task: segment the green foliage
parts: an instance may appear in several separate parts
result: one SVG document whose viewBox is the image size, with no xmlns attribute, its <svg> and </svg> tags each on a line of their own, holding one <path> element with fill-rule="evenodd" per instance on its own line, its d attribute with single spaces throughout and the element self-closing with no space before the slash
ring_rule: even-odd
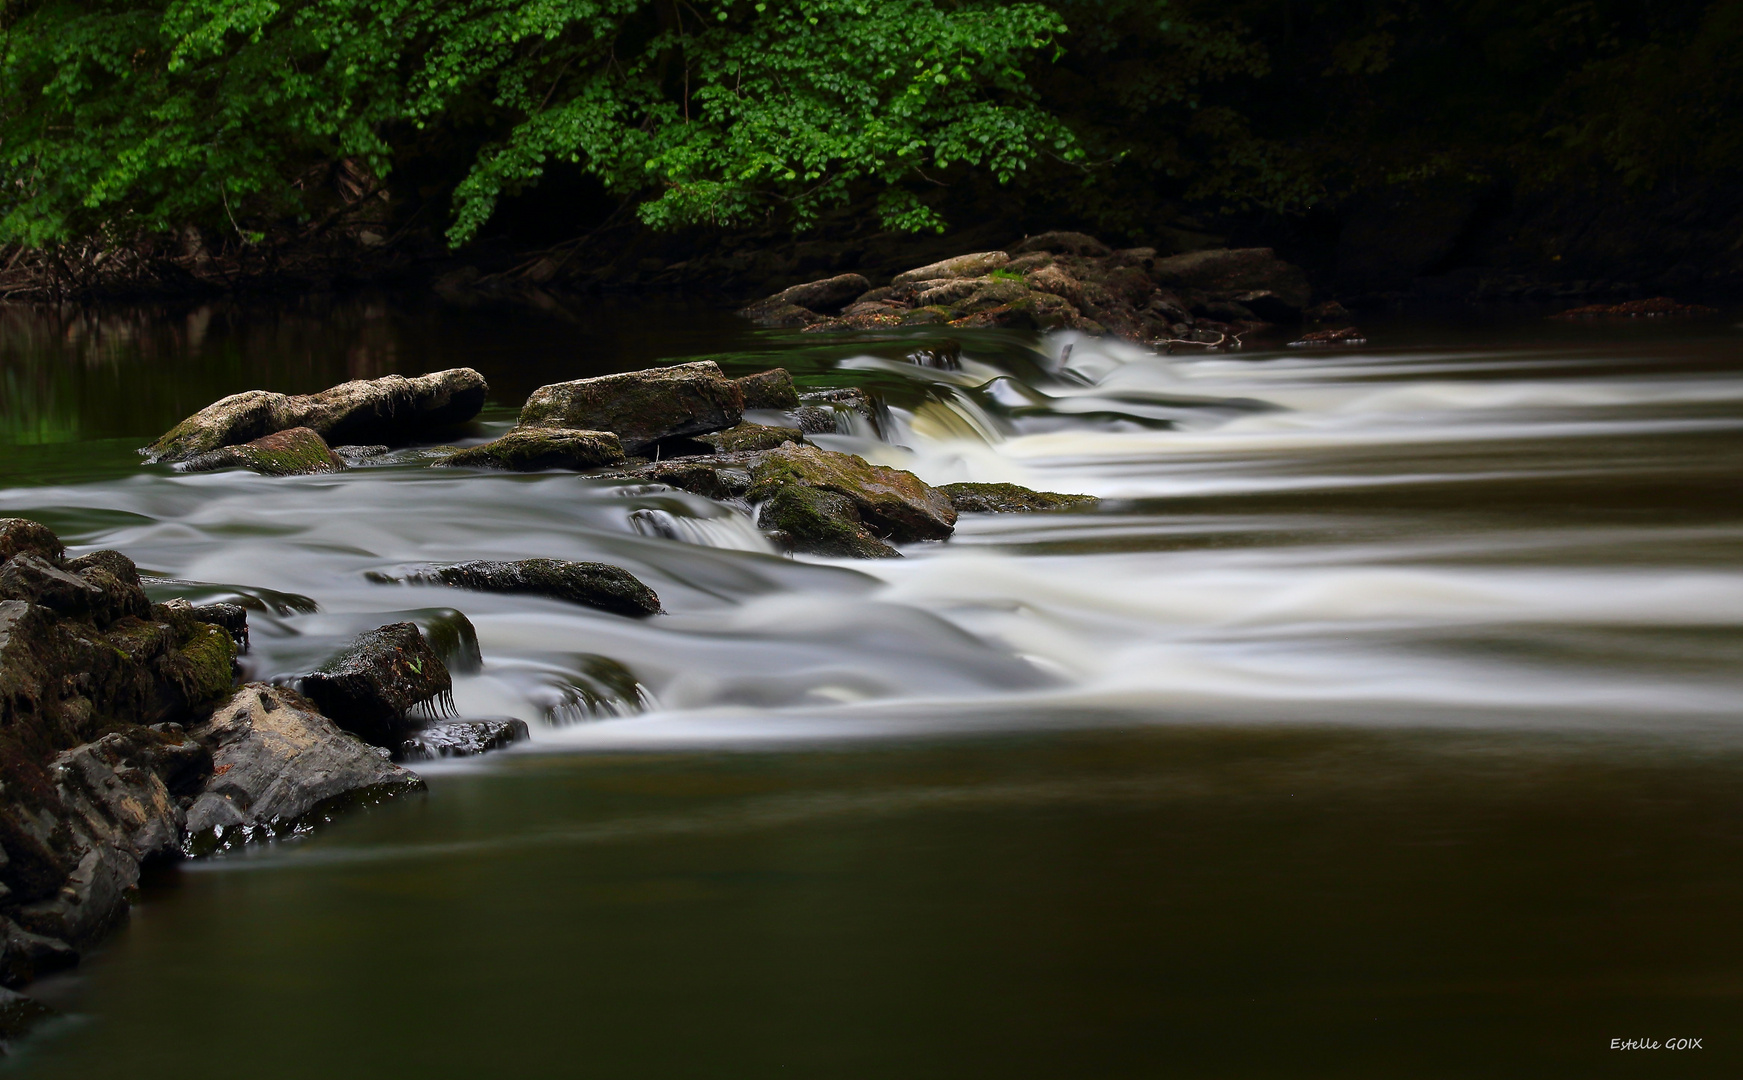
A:
<svg viewBox="0 0 1743 1080">
<path fill-rule="evenodd" d="M 574 162 L 629 199 L 651 226 L 741 222 L 778 213 L 799 229 L 861 189 L 879 191 L 879 210 L 891 228 L 935 228 L 941 220 L 920 194 L 929 171 L 965 165 L 1008 183 L 1044 152 L 1068 159 L 1078 153 L 1069 131 L 1037 105 L 1022 65 L 1065 29 L 1058 16 L 1041 5 L 980 0 L 739 0 L 168 0 L 49 0 L 7 12 L 0 84 L 0 239 L 37 244 L 103 230 L 168 229 L 189 221 L 229 228 L 315 213 L 309 178 L 327 164 L 346 158 L 377 183 L 390 176 L 399 149 L 438 128 L 487 132 L 455 192 L 450 239 L 460 243 L 476 233 L 503 194 L 535 181 L 556 161 Z"/>
</svg>

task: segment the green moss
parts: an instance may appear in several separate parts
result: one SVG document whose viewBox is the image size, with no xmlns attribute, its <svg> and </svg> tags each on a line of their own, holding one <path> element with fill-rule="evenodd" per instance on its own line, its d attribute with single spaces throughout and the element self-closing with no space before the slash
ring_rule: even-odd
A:
<svg viewBox="0 0 1743 1080">
<path fill-rule="evenodd" d="M 228 632 L 221 627 L 203 623 L 195 623 L 193 632 L 165 666 L 169 674 L 190 705 L 207 701 L 229 692 L 234 685 L 237 655 L 237 646 Z"/>
<path fill-rule="evenodd" d="M 778 488 L 759 510 L 758 525 L 774 533 L 796 551 L 820 555 L 861 558 L 899 557 L 900 553 L 869 530 L 861 520 L 853 501 L 837 493 L 796 485 Z"/>
<path fill-rule="evenodd" d="M 1046 511 L 1093 504 L 1098 501 L 1094 496 L 1040 492 L 1019 485 L 1007 483 L 956 483 L 942 486 L 938 489 L 948 495 L 955 509 L 961 512 L 977 512 L 1000 513 Z"/>
<path fill-rule="evenodd" d="M 616 435 L 608 431 L 531 427 L 517 427 L 493 442 L 457 451 L 432 463 L 438 466 L 485 468 L 515 471 L 540 471 L 548 469 L 588 469 L 622 463 L 626 460 L 622 446 Z"/>
<path fill-rule="evenodd" d="M 774 449 L 788 442 L 799 444 L 806 442 L 803 432 L 796 428 L 769 426 L 746 422 L 719 432 L 694 436 L 695 440 L 712 447 L 718 452 L 756 451 Z"/>
</svg>

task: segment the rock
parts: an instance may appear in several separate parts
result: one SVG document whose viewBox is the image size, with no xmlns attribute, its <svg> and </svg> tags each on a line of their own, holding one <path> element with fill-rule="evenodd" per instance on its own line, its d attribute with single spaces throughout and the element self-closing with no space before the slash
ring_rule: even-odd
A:
<svg viewBox="0 0 1743 1080">
<path fill-rule="evenodd" d="M 224 447 L 189 459 L 180 466 L 187 472 L 215 471 L 228 468 L 245 468 L 267 476 L 289 476 L 343 471 L 348 466 L 312 428 L 296 427 L 264 436 L 244 444 Z"/>
<path fill-rule="evenodd" d="M 952 532 L 956 515 L 948 497 L 907 472 L 867 463 L 864 459 L 811 446 L 785 446 L 764 454 L 752 468 L 753 485 L 747 495 L 753 501 L 769 500 L 779 489 L 792 485 L 834 492 L 852 500 L 860 519 L 879 533 L 899 541 L 946 539 Z"/>
<path fill-rule="evenodd" d="M 75 618 L 88 616 L 103 597 L 101 589 L 83 578 L 69 573 L 36 555 L 26 553 L 16 555 L 0 566 L 0 599 L 27 602 L 45 607 L 58 614 Z"/>
<path fill-rule="evenodd" d="M 974 294 L 988 278 L 958 278 L 919 283 L 913 302 L 915 306 L 924 307 L 929 306 L 950 307 L 958 304 Z"/>
<path fill-rule="evenodd" d="M 1013 255 L 1039 252 L 1054 253 L 1093 258 L 1107 257 L 1114 254 L 1108 246 L 1092 236 L 1078 232 L 1054 231 L 1028 237 L 1009 249 Z"/>
<path fill-rule="evenodd" d="M 424 638 L 438 655 L 451 673 L 470 674 L 482 670 L 483 660 L 475 628 L 464 614 L 454 608 L 437 608 L 413 615 Z"/>
<path fill-rule="evenodd" d="M 141 452 L 152 462 L 181 462 L 224 447 L 252 442 L 268 435 L 298 427 L 309 427 L 329 443 L 403 443 L 470 420 L 482 406 L 489 387 L 480 373 L 468 368 L 458 368 L 408 379 L 398 375 L 346 383 L 312 395 L 291 396 L 259 390 L 228 396 L 189 417 Z"/>
<path fill-rule="evenodd" d="M 246 653 L 249 647 L 249 630 L 247 620 L 247 610 L 239 604 L 223 602 L 192 607 L 193 618 L 203 623 L 220 627 L 229 633 L 237 648 L 239 653 Z"/>
<path fill-rule="evenodd" d="M 1307 306 L 1311 296 L 1311 289 L 1305 274 L 1300 268 L 1277 258 L 1270 248 L 1224 249 L 1193 252 L 1157 260 L 1151 271 L 1152 279 L 1165 286 L 1181 286 L 1212 294 L 1268 293 L 1294 311 Z"/>
<path fill-rule="evenodd" d="M 624 462 L 626 458 L 622 444 L 613 432 L 550 427 L 523 427 L 515 428 L 492 442 L 459 450 L 431 463 L 438 467 L 473 467 L 527 472 L 554 469 L 584 470 Z"/>
<path fill-rule="evenodd" d="M 527 723 L 518 719 L 453 720 L 430 725 L 410 735 L 399 745 L 398 756 L 403 760 L 434 760 L 452 757 L 472 756 L 499 749 L 530 738 Z"/>
<path fill-rule="evenodd" d="M 793 485 L 776 489 L 758 511 L 758 525 L 789 550 L 827 556 L 862 558 L 900 557 L 900 553 L 866 527 L 853 500 L 831 491 Z"/>
<path fill-rule="evenodd" d="M 770 328 L 785 329 L 806 327 L 828 318 L 801 306 L 792 304 L 769 305 L 759 304 L 742 310 L 740 314 L 755 321 L 759 325 Z"/>
<path fill-rule="evenodd" d="M 1565 320 L 1624 317 L 1628 318 L 1699 315 L 1716 313 L 1716 309 L 1700 305 L 1680 303 L 1669 297 L 1663 296 L 1614 304 L 1603 304 L 1583 306 L 1559 313 L 1550 318 Z"/>
<path fill-rule="evenodd" d="M 520 415 L 521 426 L 616 432 L 626 454 L 641 454 L 662 439 L 707 433 L 733 426 L 743 418 L 743 392 L 735 381 L 727 378 L 713 361 L 703 361 L 542 386 L 530 396 Z"/>
<path fill-rule="evenodd" d="M 36 555 L 52 562 L 60 560 L 64 554 L 64 548 L 56 535 L 44 525 L 31 520 L 19 518 L 0 518 L 0 564 L 22 552 Z"/>
<path fill-rule="evenodd" d="M 99 626 L 106 626 L 118 619 L 129 616 L 147 620 L 151 618 L 151 604 L 143 589 L 135 564 L 120 551 L 100 550 L 63 563 L 66 569 L 100 591 L 103 596 L 94 602 L 93 615 Z"/>
<path fill-rule="evenodd" d="M 856 427 L 880 437 L 885 429 L 885 415 L 881 404 L 865 391 L 857 386 L 805 392 L 800 397 L 802 404 L 793 414 L 796 425 L 806 433 L 833 433 L 854 434 Z"/>
<path fill-rule="evenodd" d="M 76 966 L 79 959 L 78 952 L 64 941 L 25 930 L 9 919 L 0 916 L 0 985 L 11 988 L 19 987 L 50 973 Z M 0 1019 L 0 1037 L 11 1037 L 4 1029 L 4 1021 Z"/>
<path fill-rule="evenodd" d="M 1094 496 L 1040 492 L 1019 485 L 1007 483 L 976 483 L 965 482 L 943 485 L 938 489 L 946 494 L 957 512 L 1008 513 L 1054 510 L 1073 506 L 1093 504 L 1099 501 Z"/>
<path fill-rule="evenodd" d="M 706 444 L 718 451 L 731 452 L 773 449 L 785 443 L 805 443 L 803 431 L 798 428 L 762 425 L 748 422 L 744 422 L 723 431 L 697 436 L 696 441 Z"/>
<path fill-rule="evenodd" d="M 625 616 L 643 617 L 661 613 L 660 601 L 654 591 L 625 570 L 608 564 L 550 559 L 530 559 L 510 562 L 482 561 L 420 567 L 395 576 L 372 572 L 370 579 L 383 583 L 438 584 L 480 592 L 540 595 Z"/>
<path fill-rule="evenodd" d="M 740 388 L 744 409 L 790 409 L 799 406 L 799 398 L 791 374 L 784 368 L 776 368 L 734 380 Z"/>
<path fill-rule="evenodd" d="M 1294 341 L 1289 342 L 1289 347 L 1324 347 L 1338 345 L 1359 345 L 1368 343 L 1366 337 L 1357 327 L 1345 327 L 1311 332 Z"/>
<path fill-rule="evenodd" d="M 938 281 L 943 279 L 972 278 L 982 277 L 1010 261 L 1009 255 L 1001 250 L 956 256 L 897 274 L 892 280 L 891 285 L 898 287 L 925 281 Z"/>
<path fill-rule="evenodd" d="M 354 468 L 387 456 L 392 452 L 393 448 L 385 444 L 362 445 L 348 444 L 333 447 L 333 452 L 348 466 Z"/>
<path fill-rule="evenodd" d="M 761 321 L 765 315 L 794 307 L 818 314 L 833 314 L 870 288 L 869 280 L 858 274 L 849 273 L 793 286 L 751 305 L 740 312 L 743 316 Z"/>
<path fill-rule="evenodd" d="M 396 746 L 401 732 L 407 725 L 407 714 L 415 707 L 451 708 L 452 679 L 443 661 L 426 642 L 413 622 L 386 625 L 365 633 L 319 669 L 302 677 L 299 688 L 334 724 L 377 746 Z"/>
<path fill-rule="evenodd" d="M 750 488 L 749 463 L 733 460 L 743 455 L 724 454 L 698 458 L 677 458 L 635 465 L 624 469 L 595 474 L 596 478 L 630 483 L 661 485 L 691 492 L 709 498 L 724 500 L 740 498 Z"/>
<path fill-rule="evenodd" d="M 191 854 L 203 854 L 299 829 L 350 806 L 371 804 L 424 786 L 422 779 L 385 759 L 381 753 L 338 727 L 306 699 L 286 688 L 254 683 L 241 688 L 208 720 L 189 733 L 211 749 L 215 765 L 211 777 L 186 811 L 186 851 Z"/>
<path fill-rule="evenodd" d="M 1303 317 L 1311 321 L 1321 322 L 1347 319 L 1351 317 L 1351 312 L 1341 303 L 1334 299 L 1311 306 L 1302 312 Z"/>
</svg>

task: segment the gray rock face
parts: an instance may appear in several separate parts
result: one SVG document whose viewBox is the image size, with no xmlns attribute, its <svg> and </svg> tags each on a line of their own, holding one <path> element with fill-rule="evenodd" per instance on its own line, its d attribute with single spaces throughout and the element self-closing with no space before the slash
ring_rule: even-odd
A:
<svg viewBox="0 0 1743 1080">
<path fill-rule="evenodd" d="M 296 427 L 270 434 L 243 444 L 225 447 L 193 457 L 182 465 L 184 472 L 215 471 L 230 468 L 245 468 L 267 476 L 287 476 L 338 472 L 348 468 L 347 463 L 333 451 L 317 432 L 307 427 Z"/>
<path fill-rule="evenodd" d="M 423 638 L 415 624 L 406 622 L 385 625 L 362 635 L 321 668 L 301 678 L 299 689 L 336 725 L 377 746 L 394 747 L 407 724 L 407 714 L 415 707 L 429 703 L 444 709 L 451 705 L 452 681 L 444 662 Z"/>
<path fill-rule="evenodd" d="M 816 314 L 833 314 L 871 288 L 869 281 L 859 274 L 850 273 L 792 286 L 744 309 L 741 314 L 755 321 L 793 306 Z"/>
<path fill-rule="evenodd" d="M 492 442 L 463 449 L 433 463 L 438 466 L 487 468 L 514 471 L 540 471 L 550 469 L 589 469 L 625 462 L 626 456 L 617 435 L 611 432 L 545 427 L 516 427 Z"/>
<path fill-rule="evenodd" d="M 645 453 L 660 440 L 721 430 L 741 422 L 744 405 L 742 389 L 711 360 L 548 385 L 533 392 L 518 418 L 521 426 L 614 432 L 628 455 Z"/>
<path fill-rule="evenodd" d="M 799 397 L 791 375 L 785 368 L 776 368 L 734 380 L 741 389 L 744 409 L 790 409 L 799 406 Z"/>
<path fill-rule="evenodd" d="M 288 689 L 262 684 L 247 684 L 190 735 L 211 747 L 215 766 L 211 776 L 186 813 L 187 850 L 195 855 L 221 850 L 252 839 L 285 834 L 343 806 L 373 802 L 424 787 L 420 778 L 386 759 L 383 753 L 342 731 L 308 701 Z"/>
<path fill-rule="evenodd" d="M 922 282 L 964 278 L 979 278 L 1011 261 L 1009 255 L 1003 251 L 993 251 L 956 256 L 897 274 L 890 283 L 897 287 Z"/>
<path fill-rule="evenodd" d="M 25 601 L 42 606 L 58 614 L 77 618 L 87 616 L 102 599 L 102 589 L 80 577 L 69 573 L 34 554 L 21 553 L 8 560 L 0 569 L 0 599 Z"/>
<path fill-rule="evenodd" d="M 346 383 L 312 395 L 289 396 L 265 391 L 249 391 L 222 399 L 182 422 L 141 452 L 151 461 L 180 462 L 228 446 L 248 443 L 274 433 L 298 427 L 309 427 L 330 444 L 379 443 L 398 444 L 468 421 L 481 409 L 489 387 L 483 377 L 471 368 L 458 368 L 411 378 L 395 375 Z"/>
<path fill-rule="evenodd" d="M 654 591 L 624 569 L 606 564 L 549 559 L 529 559 L 516 561 L 478 561 L 415 568 L 398 575 L 370 574 L 371 579 L 385 583 L 414 583 L 437 584 L 480 592 L 535 594 L 631 617 L 644 617 L 661 612 L 660 602 Z"/>
<path fill-rule="evenodd" d="M 1269 294 L 1288 307 L 1298 310 L 1306 306 L 1311 298 L 1311 289 L 1305 274 L 1301 269 L 1276 257 L 1269 247 L 1199 251 L 1156 260 L 1150 271 L 1152 277 L 1161 284 L 1183 286 L 1207 293 L 1248 294 L 1249 301 L 1259 294 Z"/>
<path fill-rule="evenodd" d="M 503 718 L 497 719 L 455 720 L 432 724 L 408 736 L 399 747 L 398 756 L 403 760 L 434 760 L 453 757 L 472 756 L 499 749 L 531 738 L 526 723 L 518 719 Z"/>
</svg>

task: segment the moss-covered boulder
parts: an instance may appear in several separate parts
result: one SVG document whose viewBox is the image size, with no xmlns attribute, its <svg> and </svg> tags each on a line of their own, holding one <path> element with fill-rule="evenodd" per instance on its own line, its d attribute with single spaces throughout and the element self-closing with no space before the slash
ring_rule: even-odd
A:
<svg viewBox="0 0 1743 1080">
<path fill-rule="evenodd" d="M 753 484 L 747 495 L 753 502 L 771 499 L 781 488 L 796 486 L 834 492 L 852 501 L 860 519 L 877 532 L 899 542 L 944 539 L 951 535 L 957 515 L 947 496 L 905 471 L 870 464 L 858 456 L 829 451 L 813 446 L 786 446 L 765 453 L 751 468 Z"/>
<path fill-rule="evenodd" d="M 182 470 L 191 472 L 214 471 L 230 468 L 245 468 L 267 476 L 290 476 L 343 471 L 348 466 L 312 428 L 297 427 L 271 434 L 243 444 L 225 447 L 191 458 L 180 466 Z"/>
<path fill-rule="evenodd" d="M 46 526 L 32 520 L 20 518 L 0 518 L 0 563 L 20 552 L 28 552 L 52 560 L 59 560 L 64 554 L 64 547 L 56 535 Z"/>
<path fill-rule="evenodd" d="M 585 470 L 625 462 L 626 456 L 618 437 L 612 432 L 561 428 L 520 426 L 491 442 L 459 450 L 431 463 L 436 466 L 484 468 L 526 472 L 553 469 Z"/>
<path fill-rule="evenodd" d="M 923 282 L 962 278 L 979 278 L 1011 261 L 1005 251 L 990 251 L 956 256 L 897 274 L 890 284 L 897 287 Z"/>
<path fill-rule="evenodd" d="M 616 432 L 626 454 L 638 455 L 648 451 L 661 440 L 722 430 L 741 422 L 744 405 L 743 391 L 735 380 L 726 377 L 715 362 L 703 361 L 547 385 L 532 393 L 518 418 L 521 427 L 574 429 Z"/>
<path fill-rule="evenodd" d="M 360 636 L 328 662 L 300 679 L 300 691 L 339 727 L 375 745 L 395 747 L 408 726 L 408 713 L 422 705 L 440 711 L 451 707 L 452 678 L 440 656 L 426 642 L 414 623 L 402 622 L 376 628 Z"/>
<path fill-rule="evenodd" d="M 151 462 L 183 462 L 226 446 L 248 443 L 274 433 L 300 427 L 311 428 L 330 444 L 402 444 L 468 421 L 482 408 L 489 387 L 481 374 L 470 368 L 458 368 L 411 378 L 395 375 L 346 383 L 312 395 L 291 395 L 255 390 L 226 397 L 186 419 L 141 452 Z"/>
<path fill-rule="evenodd" d="M 369 579 L 382 583 L 435 584 L 482 592 L 535 594 L 631 617 L 645 617 L 661 612 L 660 602 L 653 590 L 624 569 L 606 564 L 540 558 L 515 561 L 477 561 L 419 567 L 395 574 L 372 572 Z"/>
<path fill-rule="evenodd" d="M 957 512 L 1006 513 L 1046 511 L 1093 504 L 1099 501 L 1094 496 L 1041 492 L 1011 483 L 978 483 L 965 482 L 943 485 L 938 489 L 947 495 Z"/>
<path fill-rule="evenodd" d="M 791 375 L 785 368 L 776 368 L 734 380 L 740 388 L 744 409 L 790 409 L 799 406 L 799 397 Z"/>
<path fill-rule="evenodd" d="M 758 525 L 778 543 L 791 551 L 828 556 L 859 558 L 899 557 L 899 552 L 870 530 L 861 519 L 855 502 L 846 496 L 827 490 L 794 485 L 777 489 L 758 509 Z"/>
<path fill-rule="evenodd" d="M 790 325 L 790 310 L 797 309 L 813 316 L 835 313 L 870 288 L 870 283 L 860 274 L 849 273 L 792 286 L 741 309 L 740 315 L 767 325 Z"/>
<path fill-rule="evenodd" d="M 778 426 L 770 426 L 744 422 L 722 431 L 696 436 L 696 441 L 706 444 L 719 452 L 735 452 L 773 449 L 787 443 L 804 444 L 804 433 L 798 428 Z"/>
</svg>

